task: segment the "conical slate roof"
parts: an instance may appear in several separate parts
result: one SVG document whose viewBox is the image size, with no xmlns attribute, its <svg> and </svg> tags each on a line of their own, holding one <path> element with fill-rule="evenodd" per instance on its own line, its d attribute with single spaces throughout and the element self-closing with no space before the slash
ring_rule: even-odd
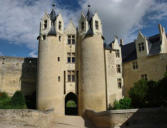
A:
<svg viewBox="0 0 167 128">
<path fill-rule="evenodd" d="M 92 24 L 92 20 L 93 14 L 91 10 L 89 8 L 86 16 L 88 22 L 89 28 L 87 33 L 86 33 L 85 37 L 92 36 L 93 34 L 93 32 L 92 27 L 93 29 Z M 89 5 L 88 7 L 90 7 Z"/>
<path fill-rule="evenodd" d="M 57 33 L 55 27 L 55 22 L 57 17 L 56 13 L 54 9 L 53 8 L 50 14 L 51 24 L 51 28 L 48 34 L 48 36 L 53 36 L 57 35 Z"/>
</svg>

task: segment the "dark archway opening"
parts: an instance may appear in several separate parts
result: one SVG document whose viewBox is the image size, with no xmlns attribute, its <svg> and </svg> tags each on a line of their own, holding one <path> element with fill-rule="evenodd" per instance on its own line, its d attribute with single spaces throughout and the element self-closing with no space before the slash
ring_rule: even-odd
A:
<svg viewBox="0 0 167 128">
<path fill-rule="evenodd" d="M 75 93 L 70 92 L 70 93 L 66 95 L 65 100 L 65 115 L 78 115 L 78 100 L 77 95 L 73 94 Z"/>
</svg>

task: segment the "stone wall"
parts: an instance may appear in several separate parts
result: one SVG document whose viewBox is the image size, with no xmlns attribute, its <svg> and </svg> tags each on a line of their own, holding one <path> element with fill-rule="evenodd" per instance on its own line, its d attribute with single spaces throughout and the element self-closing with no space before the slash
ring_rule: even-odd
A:
<svg viewBox="0 0 167 128">
<path fill-rule="evenodd" d="M 62 116 L 60 117 L 54 114 L 53 111 L 49 111 L 45 112 L 32 110 L 2 110 L 1 108 L 0 113 L 0 128 L 85 128 L 84 125 L 84 121 L 81 117 L 73 116 Z"/>
<path fill-rule="evenodd" d="M 36 82 L 37 64 L 37 59 L 35 58 L 27 58 L 9 57 L 1 56 L 0 59 L 0 92 L 6 92 L 11 96 L 16 92 L 14 91 L 20 90 L 22 91 L 24 95 L 29 95 L 33 93 L 36 89 Z"/>
<path fill-rule="evenodd" d="M 138 109 L 120 110 L 113 110 L 104 112 L 96 113 L 92 111 L 86 111 L 86 118 L 92 122 L 95 126 L 97 128 L 167 128 L 167 108 L 153 108 L 149 109 Z"/>
</svg>

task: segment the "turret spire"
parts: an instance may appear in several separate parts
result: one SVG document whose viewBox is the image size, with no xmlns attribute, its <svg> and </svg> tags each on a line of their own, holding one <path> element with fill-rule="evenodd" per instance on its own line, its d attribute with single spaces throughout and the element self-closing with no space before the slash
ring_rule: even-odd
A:
<svg viewBox="0 0 167 128">
<path fill-rule="evenodd" d="M 55 29 L 55 22 L 57 17 L 56 13 L 54 9 L 55 8 L 55 4 L 52 4 L 52 10 L 50 14 L 51 24 L 51 28 L 48 34 L 49 35 L 57 35 L 57 33 Z"/>
<path fill-rule="evenodd" d="M 87 34 L 86 32 L 86 38 L 88 36 L 92 36 L 93 35 L 92 24 L 92 20 L 93 14 L 90 9 L 91 5 L 88 5 L 88 11 L 86 17 L 87 15 L 87 19 L 89 27 Z"/>
</svg>

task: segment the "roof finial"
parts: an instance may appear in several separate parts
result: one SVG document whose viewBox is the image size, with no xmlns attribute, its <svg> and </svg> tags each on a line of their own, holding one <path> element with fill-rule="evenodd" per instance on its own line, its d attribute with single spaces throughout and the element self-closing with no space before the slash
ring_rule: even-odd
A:
<svg viewBox="0 0 167 128">
<path fill-rule="evenodd" d="M 52 8 L 55 8 L 56 4 L 54 2 L 52 5 Z"/>
</svg>

